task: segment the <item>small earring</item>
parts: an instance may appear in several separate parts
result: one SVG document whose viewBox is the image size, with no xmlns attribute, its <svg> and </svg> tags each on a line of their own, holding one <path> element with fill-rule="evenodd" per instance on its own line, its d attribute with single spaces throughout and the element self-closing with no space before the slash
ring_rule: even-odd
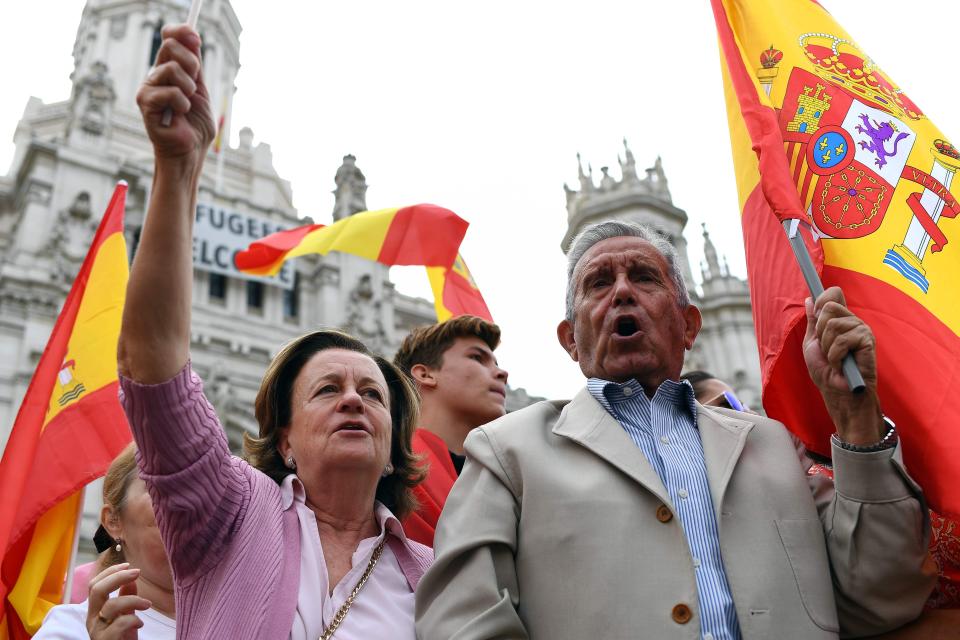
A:
<svg viewBox="0 0 960 640">
<path fill-rule="evenodd" d="M 119 554 L 122 550 L 121 539 L 118 538 L 116 541 L 116 545 L 114 549 Z"/>
<path fill-rule="evenodd" d="M 294 470 L 296 469 L 296 462 L 292 454 L 286 458 L 286 466 L 291 469 Z"/>
<path fill-rule="evenodd" d="M 384 469 L 382 473 L 382 477 L 387 477 L 392 474 L 393 474 L 394 470 L 393 464 L 388 462 Z"/>
</svg>

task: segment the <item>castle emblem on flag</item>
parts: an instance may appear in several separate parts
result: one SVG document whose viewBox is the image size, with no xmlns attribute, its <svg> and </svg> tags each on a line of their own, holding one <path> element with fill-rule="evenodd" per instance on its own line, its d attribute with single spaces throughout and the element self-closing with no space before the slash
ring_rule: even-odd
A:
<svg viewBox="0 0 960 640">
<path fill-rule="evenodd" d="M 62 407 L 78 399 L 86 390 L 82 382 L 74 378 L 75 360 L 71 359 L 65 361 L 61 366 L 57 379 L 59 386 L 63 391 L 57 400 L 58 404 Z"/>
</svg>

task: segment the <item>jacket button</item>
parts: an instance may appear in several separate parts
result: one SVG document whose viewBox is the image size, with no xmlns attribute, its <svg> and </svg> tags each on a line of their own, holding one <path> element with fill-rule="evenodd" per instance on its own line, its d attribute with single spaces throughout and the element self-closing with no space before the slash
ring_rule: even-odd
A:
<svg viewBox="0 0 960 640">
<path fill-rule="evenodd" d="M 679 624 L 685 624 L 690 621 L 692 617 L 692 613 L 690 609 L 686 604 L 680 603 L 673 607 L 671 615 L 674 621 Z"/>
<path fill-rule="evenodd" d="M 665 505 L 661 504 L 656 511 L 656 516 L 658 520 L 662 523 L 666 523 L 672 520 L 673 515 L 669 508 Z"/>
</svg>

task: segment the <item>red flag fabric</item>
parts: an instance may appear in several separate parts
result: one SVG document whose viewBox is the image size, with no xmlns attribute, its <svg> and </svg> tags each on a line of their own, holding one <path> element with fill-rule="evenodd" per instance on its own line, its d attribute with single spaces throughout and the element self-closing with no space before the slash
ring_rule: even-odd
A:
<svg viewBox="0 0 960 640">
<path fill-rule="evenodd" d="M 0 600 L 3 604 L 0 638 L 27 638 L 36 631 L 48 610 L 60 601 L 80 502 L 78 493 L 87 483 L 103 475 L 113 459 L 132 437 L 118 398 L 116 351 L 128 275 L 127 252 L 122 229 L 127 183 L 118 184 L 29 385 L 0 462 L 0 482 L 4 497 L 0 504 Z"/>
</svg>

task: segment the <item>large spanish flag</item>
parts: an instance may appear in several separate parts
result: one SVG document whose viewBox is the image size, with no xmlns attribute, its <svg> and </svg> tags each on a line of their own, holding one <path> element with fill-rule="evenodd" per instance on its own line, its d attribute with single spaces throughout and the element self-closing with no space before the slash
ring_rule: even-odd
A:
<svg viewBox="0 0 960 640">
<path fill-rule="evenodd" d="M 712 0 L 718 30 L 754 317 L 761 358 L 764 406 L 769 414 L 785 422 L 813 450 L 826 454 L 833 429 L 805 367 L 800 346 L 805 326 L 803 300 L 808 295 L 780 223 L 790 217 L 806 221 L 801 227 L 825 286 L 841 285 L 851 309 L 871 326 L 878 341 L 879 391 L 884 412 L 898 424 L 907 464 L 937 511 L 955 518 L 960 515 L 960 405 L 956 398 L 957 369 L 960 364 L 960 241 L 949 243 L 960 230 L 955 219 L 960 210 L 954 177 L 960 166 L 960 153 L 910 99 L 831 17 L 821 4 L 811 0 Z"/>
<path fill-rule="evenodd" d="M 0 509 L 0 597 L 3 603 L 0 638 L 26 638 L 35 633 L 50 607 L 60 603 L 80 505 L 80 489 L 104 473 L 112 460 L 132 437 L 119 401 L 116 352 L 128 274 L 127 254 L 122 225 L 127 184 L 121 182 L 117 187 L 52 332 L 23 400 L 0 464 L 0 487 L 4 488 Z"/>
<path fill-rule="evenodd" d="M 235 264 L 241 271 L 257 275 L 272 275 L 278 272 L 285 260 L 312 253 L 326 254 L 331 251 L 338 251 L 363 257 L 389 266 L 422 265 L 426 267 L 435 298 L 438 320 L 442 322 L 456 315 L 470 314 L 490 319 L 490 312 L 458 251 L 469 224 L 450 210 L 432 204 L 421 204 L 406 207 L 360 212 L 329 225 L 315 224 L 278 232 L 253 243 L 235 256 Z"/>
</svg>

